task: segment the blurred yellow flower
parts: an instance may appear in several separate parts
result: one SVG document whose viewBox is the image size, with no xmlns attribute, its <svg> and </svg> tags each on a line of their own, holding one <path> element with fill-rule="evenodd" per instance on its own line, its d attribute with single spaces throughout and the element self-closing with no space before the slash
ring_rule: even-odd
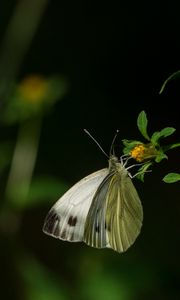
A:
<svg viewBox="0 0 180 300">
<path fill-rule="evenodd" d="M 62 99 L 67 89 L 67 85 L 66 80 L 62 77 L 58 75 L 53 75 L 46 77 L 42 75 L 38 74 L 31 74 L 23 78 L 20 82 L 12 84 L 12 91 L 9 98 L 7 100 L 6 105 L 3 112 L 3 121 L 10 124 L 12 123 L 25 121 L 36 116 L 44 114 L 49 111 L 49 108 L 53 106 L 56 102 Z"/>
<path fill-rule="evenodd" d="M 41 76 L 35 75 L 31 75 L 29 76 L 24 78 L 21 82 L 18 87 L 18 91 L 21 97 L 24 101 L 38 103 L 44 100 L 45 97 L 48 91 L 49 86 L 48 81 Z"/>
</svg>

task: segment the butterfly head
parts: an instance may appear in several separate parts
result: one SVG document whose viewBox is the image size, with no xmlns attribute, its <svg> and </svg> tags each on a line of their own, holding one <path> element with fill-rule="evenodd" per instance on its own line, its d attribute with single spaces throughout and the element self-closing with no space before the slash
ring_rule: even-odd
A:
<svg viewBox="0 0 180 300">
<path fill-rule="evenodd" d="M 123 172 L 126 176 L 127 172 L 126 169 L 124 165 L 124 163 L 122 163 L 122 161 L 118 159 L 118 157 L 114 155 L 111 155 L 109 159 L 109 171 L 112 172 L 116 172 L 121 173 Z"/>
</svg>

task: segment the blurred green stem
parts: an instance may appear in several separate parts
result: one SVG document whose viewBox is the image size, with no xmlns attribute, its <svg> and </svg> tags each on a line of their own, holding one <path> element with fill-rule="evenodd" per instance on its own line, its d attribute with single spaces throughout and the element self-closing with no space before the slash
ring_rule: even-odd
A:
<svg viewBox="0 0 180 300">
<path fill-rule="evenodd" d="M 13 155 L 12 162 L 6 188 L 6 193 L 7 201 L 9 201 L 17 206 L 23 202 L 26 201 L 29 190 L 34 169 L 36 161 L 40 135 L 42 119 L 39 116 L 38 118 L 28 121 L 20 125 L 16 144 Z"/>
<path fill-rule="evenodd" d="M 49 1 L 47 0 L 18 0 L 16 4 L 14 11 L 11 17 L 4 36 L 1 42 L 0 53 L 0 91 L 0 100 L 4 101 L 6 95 L 8 98 L 10 88 L 18 73 L 21 65 L 29 47 L 32 41 Z"/>
</svg>

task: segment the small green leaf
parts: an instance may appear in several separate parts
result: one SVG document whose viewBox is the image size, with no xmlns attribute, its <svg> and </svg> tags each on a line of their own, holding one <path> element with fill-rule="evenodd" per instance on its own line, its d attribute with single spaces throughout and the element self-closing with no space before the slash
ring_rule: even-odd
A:
<svg viewBox="0 0 180 300">
<path fill-rule="evenodd" d="M 166 127 L 160 131 L 160 136 L 162 137 L 166 137 L 171 135 L 177 130 L 175 128 L 171 127 Z"/>
<path fill-rule="evenodd" d="M 160 132 L 158 131 L 156 132 L 154 132 L 151 138 L 151 141 L 153 145 L 157 145 L 157 143 L 160 137 Z"/>
<path fill-rule="evenodd" d="M 122 142 L 124 146 L 129 146 L 127 147 L 132 146 L 132 148 L 139 144 L 142 144 L 142 142 L 135 140 L 131 140 L 123 139 Z"/>
<path fill-rule="evenodd" d="M 131 140 L 123 139 L 122 142 L 125 147 L 123 149 L 123 153 L 125 154 L 129 154 L 133 148 L 137 145 L 142 144 L 142 142 L 134 140 Z"/>
<path fill-rule="evenodd" d="M 168 159 L 168 157 L 164 152 L 160 150 L 157 155 L 155 159 L 155 162 L 158 163 L 162 161 L 164 159 Z"/>
<path fill-rule="evenodd" d="M 176 144 L 169 145 L 165 147 L 164 146 L 165 151 L 167 151 L 171 149 L 173 149 L 179 147 L 180 147 L 180 143 L 176 143 Z"/>
<path fill-rule="evenodd" d="M 165 87 L 169 81 L 173 80 L 179 77 L 180 77 L 180 71 L 176 71 L 178 72 L 175 72 L 168 77 L 164 82 L 160 90 L 159 94 L 160 94 L 164 91 Z"/>
<path fill-rule="evenodd" d="M 148 163 L 142 164 L 144 165 L 140 167 L 137 174 L 137 178 L 143 182 L 144 182 L 144 177 L 146 172 L 151 172 L 147 170 L 149 169 L 148 168 L 154 163 L 150 162 L 146 162 Z"/>
<path fill-rule="evenodd" d="M 140 112 L 140 113 L 137 120 L 137 125 L 139 130 L 144 137 L 145 139 L 150 140 L 150 139 L 147 133 L 147 126 L 148 122 L 147 117 L 145 111 L 144 111 Z"/>
<path fill-rule="evenodd" d="M 180 180 L 180 174 L 176 173 L 170 173 L 166 175 L 163 179 L 164 182 L 168 183 L 172 183 L 176 182 Z"/>
<path fill-rule="evenodd" d="M 174 133 L 176 129 L 172 127 L 167 127 L 161 130 L 162 131 L 154 132 L 151 138 L 151 140 L 152 144 L 156 145 L 158 142 L 160 138 L 165 137 L 166 137 L 173 134 Z"/>
</svg>

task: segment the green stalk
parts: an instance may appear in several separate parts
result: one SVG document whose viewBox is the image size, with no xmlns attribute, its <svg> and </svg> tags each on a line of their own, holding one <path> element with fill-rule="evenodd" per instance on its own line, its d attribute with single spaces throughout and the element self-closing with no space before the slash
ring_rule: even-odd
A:
<svg viewBox="0 0 180 300">
<path fill-rule="evenodd" d="M 35 165 L 37 156 L 41 126 L 42 121 L 40 117 L 37 119 L 24 122 L 26 123 L 21 124 L 19 130 L 16 145 L 14 151 L 12 162 L 8 179 L 5 194 L 8 201 L 16 206 L 24 206 L 27 200 L 28 193 L 29 191 Z"/>
</svg>

